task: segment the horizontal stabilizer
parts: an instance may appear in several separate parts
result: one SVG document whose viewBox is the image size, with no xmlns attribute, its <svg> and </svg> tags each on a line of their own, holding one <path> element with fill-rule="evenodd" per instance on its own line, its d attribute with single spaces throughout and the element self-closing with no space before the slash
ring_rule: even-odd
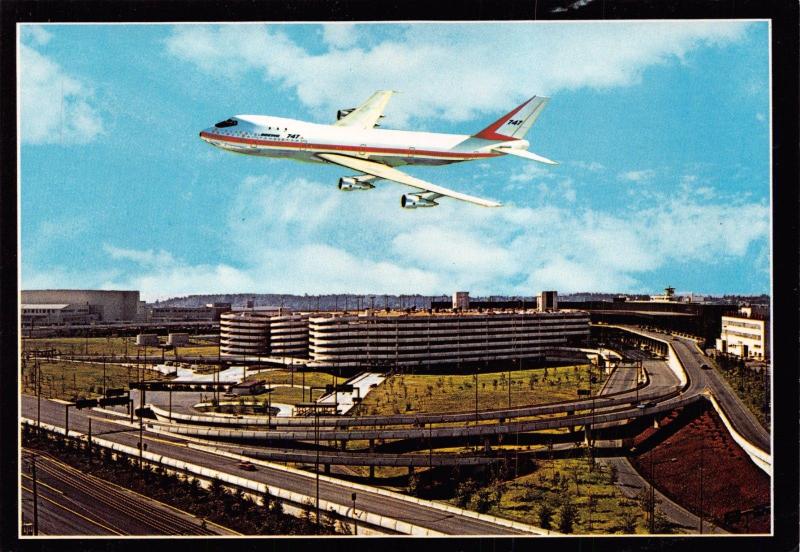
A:
<svg viewBox="0 0 800 552">
<path fill-rule="evenodd" d="M 508 154 L 550 165 L 558 165 L 559 163 L 529 151 L 525 150 L 506 147 L 497 147 L 492 150 L 499 153 Z"/>
</svg>

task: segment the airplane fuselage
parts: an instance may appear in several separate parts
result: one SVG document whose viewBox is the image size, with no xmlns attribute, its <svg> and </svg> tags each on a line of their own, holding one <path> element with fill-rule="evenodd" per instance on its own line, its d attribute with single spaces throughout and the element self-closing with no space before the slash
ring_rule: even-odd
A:
<svg viewBox="0 0 800 552">
<path fill-rule="evenodd" d="M 219 148 L 236 153 L 267 157 L 290 158 L 299 161 L 325 163 L 317 154 L 332 153 L 376 161 L 392 167 L 407 165 L 441 165 L 477 159 L 497 157 L 503 154 L 491 150 L 499 142 L 463 135 L 380 129 L 362 129 L 318 124 L 278 117 L 253 115 L 239 115 L 200 132 L 200 138 Z M 527 147 L 527 140 L 513 140 L 508 143 L 516 145 Z M 224 122 L 230 125 L 220 127 Z"/>
</svg>

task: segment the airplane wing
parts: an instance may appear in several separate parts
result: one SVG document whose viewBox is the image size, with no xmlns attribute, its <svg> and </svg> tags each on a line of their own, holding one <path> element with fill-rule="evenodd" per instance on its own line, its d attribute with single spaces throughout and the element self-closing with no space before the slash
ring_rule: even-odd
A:
<svg viewBox="0 0 800 552">
<path fill-rule="evenodd" d="M 487 207 L 498 207 L 502 205 L 496 202 L 461 193 L 444 188 L 414 177 L 403 172 L 378 162 L 332 153 L 319 153 L 318 157 L 335 164 L 383 179 L 392 181 L 418 189 L 423 192 L 438 196 L 445 196 Z"/>
<path fill-rule="evenodd" d="M 389 90 L 382 90 L 376 92 L 365 102 L 345 116 L 335 122 L 333 126 L 360 128 L 363 129 L 372 129 L 381 117 L 386 106 L 390 98 L 396 92 Z"/>
</svg>

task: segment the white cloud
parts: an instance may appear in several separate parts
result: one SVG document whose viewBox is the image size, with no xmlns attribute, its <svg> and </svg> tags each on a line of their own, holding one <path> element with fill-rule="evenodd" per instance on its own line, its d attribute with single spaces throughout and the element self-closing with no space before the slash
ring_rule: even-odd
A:
<svg viewBox="0 0 800 552">
<path fill-rule="evenodd" d="M 113 278 L 98 280 L 102 286 L 140 289 L 147 299 L 199 293 L 226 292 L 325 293 L 333 292 L 442 294 L 460 287 L 476 294 L 530 294 L 550 287 L 564 292 L 594 290 L 647 291 L 640 281 L 657 270 L 691 263 L 709 267 L 762 250 L 769 233 L 769 208 L 766 204 L 721 201 L 710 204 L 691 189 L 680 189 L 677 194 L 660 196 L 646 209 L 610 213 L 572 205 L 544 204 L 538 208 L 507 205 L 499 209 L 483 209 L 453 201 L 443 201 L 436 209 L 404 211 L 397 204 L 397 188 L 386 184 L 368 192 L 339 193 L 331 185 L 300 179 L 283 181 L 273 176 L 247 178 L 239 187 L 223 233 L 231 239 L 227 264 L 188 263 L 163 250 L 138 250 L 110 244 L 103 248 L 112 258 L 131 264 L 118 264 Z"/>
<path fill-rule="evenodd" d="M 604 171 L 606 167 L 602 164 L 598 162 L 594 161 L 588 163 L 581 161 L 577 161 L 572 164 L 590 172 L 600 172 Z"/>
<path fill-rule="evenodd" d="M 655 175 L 655 171 L 650 169 L 643 170 L 635 170 L 624 172 L 618 174 L 618 179 L 625 181 L 628 181 L 636 183 L 641 183 L 646 182 L 652 179 Z"/>
<path fill-rule="evenodd" d="M 21 37 L 23 42 L 31 42 L 39 46 L 46 45 L 52 38 L 52 34 L 42 26 L 38 25 L 21 25 Z"/>
<path fill-rule="evenodd" d="M 152 250 L 141 250 L 122 248 L 107 244 L 103 244 L 103 249 L 112 259 L 119 260 L 125 260 L 146 266 L 162 266 L 175 264 L 175 260 L 170 253 L 163 250 L 156 251 Z"/>
<path fill-rule="evenodd" d="M 289 38 L 280 25 L 178 26 L 166 42 L 169 53 L 194 64 L 216 78 L 229 78 L 253 70 L 295 92 L 302 103 L 322 118 L 340 108 L 356 105 L 378 89 L 397 89 L 404 91 L 387 108 L 387 124 L 404 125 L 412 116 L 418 122 L 435 116 L 455 121 L 473 120 L 477 115 L 487 118 L 534 94 L 552 94 L 565 89 L 620 87 L 638 83 L 646 67 L 684 59 L 691 52 L 703 46 L 724 45 L 743 37 L 747 23 L 727 21 L 686 21 L 678 22 L 620 22 L 612 23 L 574 22 L 562 24 L 415 24 L 397 27 L 404 30 L 403 36 L 348 44 L 350 34 L 331 24 L 322 29 L 329 50 L 315 54 Z M 486 35 L 504 38 L 501 56 L 495 47 L 487 47 Z M 367 32 L 369 25 L 358 25 L 359 32 Z M 524 60 L 525 70 L 520 70 L 520 60 Z"/>
<path fill-rule="evenodd" d="M 522 166 L 522 170 L 514 174 L 510 177 L 510 182 L 529 182 L 538 179 L 551 179 L 556 177 L 556 173 L 551 170 L 546 169 L 534 163 L 527 163 Z"/>
<path fill-rule="evenodd" d="M 342 49 L 347 48 L 353 45 L 358 39 L 358 31 L 356 25 L 344 23 L 332 23 L 323 25 L 323 41 L 330 47 Z"/>
<path fill-rule="evenodd" d="M 88 143 L 103 131 L 103 124 L 96 108 L 93 104 L 92 91 L 87 85 L 64 71 L 57 63 L 26 44 L 20 44 L 20 66 L 21 138 L 23 143 L 36 144 L 58 143 L 65 144 Z M 29 34 L 38 45 L 50 39 L 36 31 L 31 30 Z"/>
</svg>

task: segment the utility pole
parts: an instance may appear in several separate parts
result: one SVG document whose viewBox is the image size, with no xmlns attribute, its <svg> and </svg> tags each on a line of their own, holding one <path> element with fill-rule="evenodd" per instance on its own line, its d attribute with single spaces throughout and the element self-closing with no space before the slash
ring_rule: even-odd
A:
<svg viewBox="0 0 800 552">
<path fill-rule="evenodd" d="M 103 393 L 104 397 L 106 393 L 106 360 L 104 356 L 103 358 Z"/>
<path fill-rule="evenodd" d="M 36 376 L 37 398 L 37 435 L 40 431 L 41 409 L 41 378 L 39 362 L 38 357 L 35 361 Z"/>
<path fill-rule="evenodd" d="M 319 534 L 320 528 L 320 509 L 319 486 L 319 411 L 316 404 L 314 409 L 315 415 L 315 438 L 316 460 L 315 468 L 316 484 L 316 517 L 317 531 Z"/>
<path fill-rule="evenodd" d="M 654 478 L 654 450 L 651 449 L 650 454 L 650 463 L 651 467 L 650 474 L 650 499 L 649 503 L 650 519 L 649 518 L 650 526 L 650 534 L 654 534 L 655 530 L 654 516 L 655 512 Z"/>
<path fill-rule="evenodd" d="M 356 511 L 356 499 L 357 495 L 354 491 L 351 496 L 353 503 L 353 509 L 354 531 L 354 535 L 358 535 L 358 529 Z"/>
<path fill-rule="evenodd" d="M 36 455 L 31 455 L 32 481 L 33 503 L 33 534 L 38 536 L 38 489 L 37 484 L 36 465 L 35 461 Z"/>
<path fill-rule="evenodd" d="M 700 457 L 700 494 L 700 504 L 699 511 L 700 517 L 699 530 L 700 534 L 703 534 L 703 471 L 704 449 L 704 440 L 701 440 Z"/>
</svg>

